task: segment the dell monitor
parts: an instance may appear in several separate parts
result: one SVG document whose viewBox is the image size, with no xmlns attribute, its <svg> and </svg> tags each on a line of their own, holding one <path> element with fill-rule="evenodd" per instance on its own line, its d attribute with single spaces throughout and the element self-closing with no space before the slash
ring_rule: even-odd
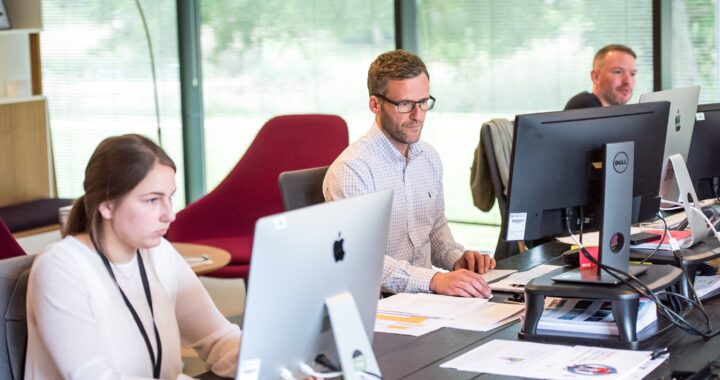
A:
<svg viewBox="0 0 720 380">
<path fill-rule="evenodd" d="M 714 199 L 720 197 L 720 159 L 717 158 L 720 151 L 720 103 L 698 106 L 693 133 L 687 160 L 687 166 L 693 186 L 699 200 Z"/>
<path fill-rule="evenodd" d="M 597 228 L 613 214 L 627 213 L 627 219 L 620 222 L 627 224 L 628 235 L 630 223 L 651 219 L 659 209 L 658 190 L 663 151 L 657 147 L 664 147 L 669 102 L 649 103 L 573 110 L 558 112 L 518 115 L 515 120 L 513 147 L 510 166 L 507 215 L 502 227 L 506 240 L 533 240 L 567 233 L 569 228 Z M 627 190 L 627 201 L 614 190 L 606 191 L 602 188 L 607 185 L 603 175 L 611 170 L 603 163 L 605 151 L 612 143 L 631 143 L 631 151 L 616 160 L 618 164 L 630 165 L 631 171 L 621 170 L 631 180 L 622 188 Z M 616 207 L 603 215 L 603 203 L 610 197 L 617 197 L 628 206 Z M 610 158 L 611 166 L 615 154 Z M 629 255 L 627 247 L 623 251 Z"/>
<path fill-rule="evenodd" d="M 384 256 L 387 246 L 392 197 L 392 189 L 299 209 L 258 219 L 255 229 L 237 379 L 280 379 L 283 372 L 298 378 L 308 377 L 302 370 L 303 364 L 317 369 L 316 358 L 321 354 L 341 368 L 346 378 L 356 378 L 357 371 L 381 375 L 371 347 Z"/>
<path fill-rule="evenodd" d="M 665 101 L 649 104 L 637 104 L 522 115 L 516 116 L 515 122 L 508 191 L 508 215 L 515 215 L 515 221 L 508 217 L 503 228 L 506 240 L 533 240 L 567 233 L 563 215 L 566 209 L 584 207 L 583 216 L 593 222 L 591 202 L 599 200 L 599 168 L 597 164 L 600 160 L 603 144 L 628 141 L 634 142 L 635 161 L 634 168 L 632 216 L 633 222 L 651 219 L 659 209 L 657 194 L 660 178 L 659 166 L 662 161 L 662 148 L 666 142 L 664 136 L 669 104 Z"/>
</svg>

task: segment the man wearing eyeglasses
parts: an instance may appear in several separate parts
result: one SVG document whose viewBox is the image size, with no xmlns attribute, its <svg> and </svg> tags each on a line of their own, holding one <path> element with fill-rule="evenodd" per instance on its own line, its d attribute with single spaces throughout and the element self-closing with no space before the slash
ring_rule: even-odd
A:
<svg viewBox="0 0 720 380">
<path fill-rule="evenodd" d="M 465 249 L 454 240 L 445 218 L 441 160 L 434 148 L 420 139 L 426 114 L 436 103 L 429 91 L 429 75 L 423 61 L 414 54 L 399 49 L 382 54 L 371 64 L 368 74 L 369 108 L 375 115 L 373 126 L 367 134 L 347 148 L 330 167 L 324 180 L 323 191 L 327 201 L 350 197 L 386 189 L 394 189 L 388 245 L 383 267 L 382 290 L 389 293 L 410 292 L 431 292 L 448 295 L 471 297 L 490 297 L 490 289 L 481 274 L 494 268 L 496 261 L 487 255 Z M 432 265 L 449 270 L 447 273 L 434 270 Z"/>
</svg>

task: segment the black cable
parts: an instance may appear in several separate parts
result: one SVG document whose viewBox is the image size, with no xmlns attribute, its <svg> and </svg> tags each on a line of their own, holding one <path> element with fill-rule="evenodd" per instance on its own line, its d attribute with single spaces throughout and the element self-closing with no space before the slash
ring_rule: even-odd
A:
<svg viewBox="0 0 720 380">
<path fill-rule="evenodd" d="M 637 293 L 650 299 L 658 306 L 658 310 L 674 324 L 689 334 L 698 335 L 708 338 L 718 334 L 712 330 L 709 319 L 706 313 L 703 312 L 703 316 L 705 317 L 706 323 L 710 329 L 708 332 L 704 332 L 691 325 L 687 320 L 672 309 L 668 307 L 660 301 L 656 294 L 662 294 L 666 296 L 670 302 L 678 298 L 688 300 L 685 296 L 677 293 L 664 291 L 654 292 L 649 289 L 646 285 L 635 276 L 629 273 L 626 273 L 618 269 L 600 263 L 587 253 L 583 246 L 583 254 L 591 261 L 593 261 L 608 273 L 637 292 Z M 616 272 L 628 278 L 626 279 L 621 277 L 611 272 Z M 640 285 L 639 287 L 628 280 L 631 280 Z M 689 302 L 694 305 L 694 300 Z"/>
<path fill-rule="evenodd" d="M 331 360 L 323 352 L 315 357 L 315 362 L 320 365 L 334 372 L 341 372 L 341 368 L 337 365 Z M 362 373 L 369 375 L 378 379 L 382 379 L 383 378 L 379 375 L 363 369 Z"/>
<path fill-rule="evenodd" d="M 649 259 L 657 252 L 664 242 L 665 239 L 668 233 L 668 226 L 667 222 L 660 212 L 658 212 L 656 217 L 660 218 L 663 223 L 664 227 L 662 236 L 660 240 L 654 250 L 644 259 L 639 264 L 643 264 Z"/>
<path fill-rule="evenodd" d="M 686 280 L 688 286 L 695 301 L 697 301 L 697 305 L 705 317 L 708 322 L 708 326 L 710 330 L 713 330 L 710 319 L 707 315 L 705 308 L 697 294 L 695 287 L 689 276 L 686 269 L 682 264 L 683 259 L 678 250 L 672 250 L 673 254 L 675 258 L 678 263 L 678 267 L 682 270 Z"/>
<path fill-rule="evenodd" d="M 583 207 L 581 206 L 579 211 L 580 215 L 579 223 L 580 241 L 582 243 L 583 228 L 585 223 L 583 209 Z"/>
<path fill-rule="evenodd" d="M 363 373 L 369 375 L 378 379 L 382 379 L 383 378 L 379 375 L 368 371 L 360 371 Z"/>
<path fill-rule="evenodd" d="M 319 354 L 315 357 L 315 362 L 320 365 L 321 365 L 329 370 L 334 372 L 338 372 L 341 371 L 340 367 L 337 365 L 324 354 L 323 353 Z"/>
<path fill-rule="evenodd" d="M 601 263 L 590 254 L 583 245 L 580 245 L 580 249 L 585 258 L 622 283 L 633 289 L 636 293 L 649 299 L 655 303 L 659 312 L 667 318 L 670 322 L 689 334 L 703 336 L 706 340 L 720 334 L 720 330 L 713 331 L 708 315 L 705 313 L 704 308 L 700 308 L 710 331 L 705 332 L 701 331 L 691 324 L 682 316 L 664 304 L 651 289 L 634 275 Z M 673 292 L 661 291 L 660 294 L 664 295 L 670 299 L 679 298 L 687 301 L 694 306 L 695 302 L 682 295 Z M 572 236 L 574 234 L 569 224 L 567 225 L 568 230 Z"/>
<path fill-rule="evenodd" d="M 683 317 L 679 315 L 673 310 L 665 306 L 655 294 L 642 282 L 633 275 L 620 270 L 600 263 L 586 251 L 585 247 L 581 247 L 581 251 L 586 258 L 597 265 L 619 281 L 633 289 L 637 293 L 649 299 L 657 305 L 658 311 L 670 320 L 674 324 L 683 330 L 692 334 L 697 330 L 686 321 Z M 617 272 L 626 277 L 626 279 L 612 272 Z M 635 284 L 626 280 L 632 280 L 639 284 L 639 287 Z M 671 294 L 667 294 L 667 296 L 671 296 Z"/>
</svg>

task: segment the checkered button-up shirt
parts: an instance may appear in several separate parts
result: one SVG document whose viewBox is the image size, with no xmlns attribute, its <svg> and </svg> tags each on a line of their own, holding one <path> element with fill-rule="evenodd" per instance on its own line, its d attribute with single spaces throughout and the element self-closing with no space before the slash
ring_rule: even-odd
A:
<svg viewBox="0 0 720 380">
<path fill-rule="evenodd" d="M 436 272 L 432 269 L 432 265 L 450 270 L 465 250 L 462 245 L 456 243 L 448 227 L 444 211 L 444 199 L 442 181 L 442 165 L 438 154 L 430 145 L 422 141 L 409 145 L 407 159 L 398 151 L 375 124 L 367 134 L 347 148 L 330 167 L 324 179 L 323 190 L 325 198 L 329 201 L 387 189 L 394 189 L 388 245 L 383 267 L 382 290 L 390 292 L 430 292 L 430 281 Z"/>
</svg>

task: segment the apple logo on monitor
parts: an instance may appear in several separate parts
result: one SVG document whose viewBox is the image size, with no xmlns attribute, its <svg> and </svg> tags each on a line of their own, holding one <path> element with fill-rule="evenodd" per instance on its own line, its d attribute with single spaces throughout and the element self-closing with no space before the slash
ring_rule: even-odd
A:
<svg viewBox="0 0 720 380">
<path fill-rule="evenodd" d="M 333 246 L 334 258 L 336 262 L 341 261 L 342 261 L 345 255 L 345 252 L 343 246 L 344 240 L 341 236 L 341 232 L 339 232 L 338 235 L 338 239 L 335 241 Z"/>
</svg>

